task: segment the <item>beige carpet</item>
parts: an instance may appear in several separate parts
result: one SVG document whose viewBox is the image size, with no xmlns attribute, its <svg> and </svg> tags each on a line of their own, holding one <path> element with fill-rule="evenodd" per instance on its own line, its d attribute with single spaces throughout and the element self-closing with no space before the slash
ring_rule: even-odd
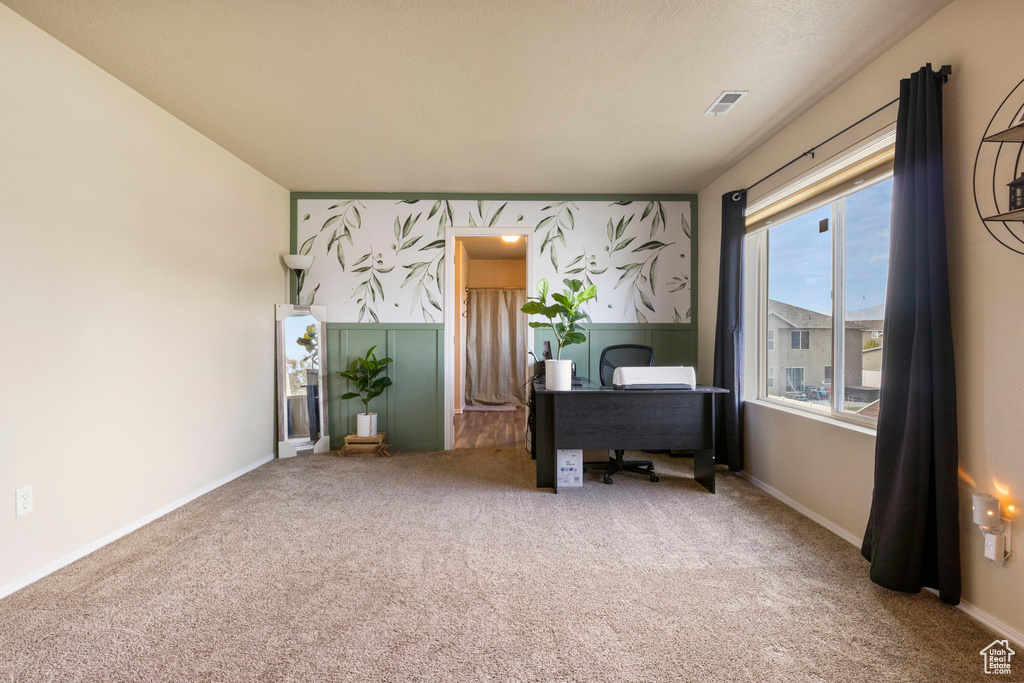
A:
<svg viewBox="0 0 1024 683">
<path fill-rule="evenodd" d="M 910 596 L 888 592 L 867 581 L 867 566 L 855 548 L 732 475 L 721 473 L 718 495 L 708 494 L 690 479 L 689 462 L 656 455 L 661 483 L 620 475 L 612 487 L 590 480 L 584 489 L 554 494 L 534 488 L 532 463 L 522 450 L 402 454 L 383 459 L 312 456 L 272 462 L 0 602 L 0 681 L 232 681 L 978 681 L 986 678 L 978 652 L 996 636 L 929 594 Z"/>
</svg>

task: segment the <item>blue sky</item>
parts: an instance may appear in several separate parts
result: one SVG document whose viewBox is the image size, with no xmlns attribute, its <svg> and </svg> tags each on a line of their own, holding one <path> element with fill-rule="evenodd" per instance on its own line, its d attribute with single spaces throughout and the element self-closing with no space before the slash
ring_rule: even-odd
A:
<svg viewBox="0 0 1024 683">
<path fill-rule="evenodd" d="M 769 234 L 769 298 L 827 314 L 831 312 L 831 260 L 833 231 L 818 233 L 818 224 L 821 218 L 831 218 L 831 206 L 826 206 L 770 229 Z M 858 310 L 884 304 L 888 262 L 889 228 L 892 181 L 887 180 L 847 197 L 846 294 L 846 310 Z"/>
</svg>

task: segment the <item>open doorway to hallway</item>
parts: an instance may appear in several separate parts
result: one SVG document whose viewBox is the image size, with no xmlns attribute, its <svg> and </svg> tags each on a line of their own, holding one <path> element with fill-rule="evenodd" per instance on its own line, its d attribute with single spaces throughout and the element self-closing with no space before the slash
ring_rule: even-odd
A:
<svg viewBox="0 0 1024 683">
<path fill-rule="evenodd" d="M 525 406 L 528 399 L 529 335 L 528 318 L 520 310 L 527 298 L 527 236 L 523 235 L 456 236 L 454 257 L 455 279 L 454 296 L 455 324 L 453 373 L 454 377 L 453 444 L 454 448 L 525 448 L 526 417 Z"/>
</svg>

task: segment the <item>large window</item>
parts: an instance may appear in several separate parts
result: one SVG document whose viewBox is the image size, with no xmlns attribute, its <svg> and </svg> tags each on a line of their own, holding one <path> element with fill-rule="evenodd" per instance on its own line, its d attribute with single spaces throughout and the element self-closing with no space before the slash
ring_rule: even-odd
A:
<svg viewBox="0 0 1024 683">
<path fill-rule="evenodd" d="M 760 354 L 761 396 L 820 412 L 873 421 L 881 383 L 881 364 L 885 339 L 881 333 L 888 271 L 890 210 L 892 186 L 891 174 L 848 186 L 803 211 L 789 211 L 781 221 L 757 232 L 761 247 Z"/>
</svg>

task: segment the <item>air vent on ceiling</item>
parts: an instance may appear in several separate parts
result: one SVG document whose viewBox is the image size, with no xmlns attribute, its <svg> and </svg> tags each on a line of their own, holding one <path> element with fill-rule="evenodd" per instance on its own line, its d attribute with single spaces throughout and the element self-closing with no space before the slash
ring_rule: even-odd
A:
<svg viewBox="0 0 1024 683">
<path fill-rule="evenodd" d="M 721 114 L 725 114 L 731 111 L 734 106 L 746 95 L 748 91 L 724 91 L 706 111 L 705 113 L 717 116 Z"/>
</svg>

